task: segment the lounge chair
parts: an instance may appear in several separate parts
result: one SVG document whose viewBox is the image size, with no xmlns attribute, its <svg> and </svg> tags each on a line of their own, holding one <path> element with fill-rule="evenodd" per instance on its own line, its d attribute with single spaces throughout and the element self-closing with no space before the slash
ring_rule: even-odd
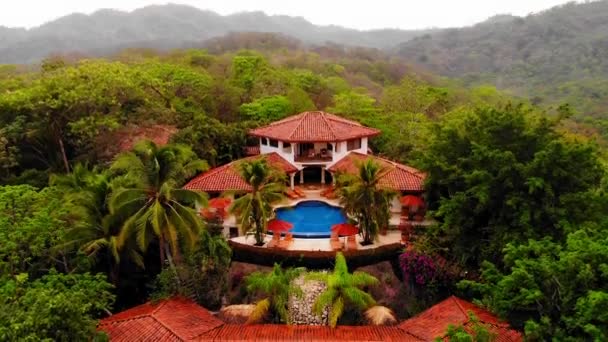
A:
<svg viewBox="0 0 608 342">
<path fill-rule="evenodd" d="M 268 242 L 267 247 L 270 248 L 278 247 L 278 246 L 280 242 L 280 238 L 281 238 L 280 234 L 274 233 L 273 233 L 271 241 Z"/>
<path fill-rule="evenodd" d="M 279 242 L 278 247 L 282 249 L 288 249 L 289 247 L 293 242 L 293 234 L 291 233 L 287 233 L 284 239 Z"/>
<path fill-rule="evenodd" d="M 302 189 L 298 187 L 295 187 L 293 190 L 294 193 L 300 197 L 305 198 L 303 197 L 307 197 L 306 196 Z"/>
<path fill-rule="evenodd" d="M 293 200 L 301 198 L 295 192 L 289 189 L 285 191 L 286 196 Z"/>
<path fill-rule="evenodd" d="M 348 250 L 357 250 L 358 248 L 358 244 L 357 240 L 356 235 L 352 235 L 354 236 L 349 236 L 347 237 L 346 248 Z"/>
<path fill-rule="evenodd" d="M 337 233 L 336 232 L 332 232 L 330 238 L 330 245 L 332 249 L 332 250 L 336 251 L 344 249 L 343 248 L 343 243 L 341 242 L 339 237 Z"/>
</svg>

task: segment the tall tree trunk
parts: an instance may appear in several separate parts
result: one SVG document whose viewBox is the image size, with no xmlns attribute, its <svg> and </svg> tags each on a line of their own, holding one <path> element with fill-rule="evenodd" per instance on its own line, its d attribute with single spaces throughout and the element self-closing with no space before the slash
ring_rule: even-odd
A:
<svg viewBox="0 0 608 342">
<path fill-rule="evenodd" d="M 171 252 L 167 243 L 166 242 L 164 247 L 166 251 L 167 259 L 169 263 L 170 269 L 173 271 L 175 278 L 176 283 L 178 288 L 181 290 L 181 281 L 175 264 L 172 257 Z"/>
<path fill-rule="evenodd" d="M 68 172 L 69 174 L 70 170 L 69 164 L 68 160 L 64 145 L 63 140 L 59 134 L 58 141 L 64 165 L 67 174 Z"/>
<path fill-rule="evenodd" d="M 165 257 L 165 251 L 164 247 L 165 243 L 164 236 L 163 238 L 162 233 L 159 237 L 159 246 L 160 258 L 161 268 L 164 267 Z"/>
</svg>

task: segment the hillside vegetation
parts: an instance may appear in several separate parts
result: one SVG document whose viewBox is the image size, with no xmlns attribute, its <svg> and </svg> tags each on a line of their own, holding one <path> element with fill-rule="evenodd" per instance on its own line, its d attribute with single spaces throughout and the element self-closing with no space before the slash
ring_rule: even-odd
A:
<svg viewBox="0 0 608 342">
<path fill-rule="evenodd" d="M 432 71 L 444 75 L 463 79 L 466 84 L 492 84 L 513 94 L 531 99 L 536 104 L 556 107 L 568 102 L 580 120 L 600 127 L 605 133 L 607 116 L 605 108 L 608 103 L 608 1 L 595 1 L 581 4 L 570 3 L 536 14 L 523 17 L 500 16 L 471 27 L 445 30 L 421 36 L 397 46 L 396 51 L 399 55 Z"/>
<path fill-rule="evenodd" d="M 206 204 L 207 194 L 181 189 L 196 173 L 240 158 L 247 143 L 247 129 L 306 110 L 327 110 L 383 131 L 370 141 L 373 152 L 423 169 L 429 176 L 426 199 L 438 224 L 420 231 L 400 265 L 406 275 L 395 298 L 384 304 L 409 316 L 454 293 L 479 300 L 535 340 L 607 340 L 608 328 L 605 309 L 608 298 L 605 173 L 597 146 L 566 130 L 564 116 L 550 117 L 532 104 L 513 99 L 488 85 L 465 90 L 459 83 L 415 72 L 408 64 L 371 49 L 328 46 L 312 50 L 279 48 L 284 37 L 250 34 L 214 41 L 214 53 L 195 49 L 158 53 L 143 49 L 126 50 L 105 59 L 76 59 L 48 58 L 31 70 L 9 65 L 0 69 L 0 295 L 0 336 L 9 341 L 94 339 L 97 319 L 155 298 L 177 294 L 184 295 L 213 310 L 220 307 L 231 286 L 239 286 L 242 274 L 230 283 L 230 249 L 213 219 L 203 219 L 196 210 Z M 244 179 L 271 179 L 265 162 L 242 168 L 257 173 Z M 387 216 L 364 213 L 368 230 L 380 226 Z M 150 134 L 154 141 L 132 142 L 141 133 Z M 362 167 L 380 172 L 376 164 L 367 162 Z M 263 189 L 274 191 L 285 184 L 278 182 Z M 238 204 L 262 196 L 242 196 Z M 241 44 L 259 50 L 239 50 Z"/>
</svg>

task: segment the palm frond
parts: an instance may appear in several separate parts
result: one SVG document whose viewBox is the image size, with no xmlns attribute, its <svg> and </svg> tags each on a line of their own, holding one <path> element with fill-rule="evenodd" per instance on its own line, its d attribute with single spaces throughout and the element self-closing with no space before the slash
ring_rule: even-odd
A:
<svg viewBox="0 0 608 342">
<path fill-rule="evenodd" d="M 397 323 L 397 320 L 393 312 L 390 308 L 383 306 L 373 306 L 367 310 L 363 313 L 368 323 L 374 325 L 378 326 L 383 325 L 393 325 Z"/>
<path fill-rule="evenodd" d="M 335 328 L 337 324 L 338 320 L 342 315 L 344 311 L 344 302 L 342 298 L 338 297 L 334 302 L 331 307 L 329 314 L 329 323 L 332 328 Z"/>
<path fill-rule="evenodd" d="M 254 309 L 249 317 L 246 324 L 250 324 L 259 322 L 263 321 L 264 317 L 266 317 L 269 311 L 270 307 L 270 300 L 266 298 L 257 302 Z"/>
</svg>

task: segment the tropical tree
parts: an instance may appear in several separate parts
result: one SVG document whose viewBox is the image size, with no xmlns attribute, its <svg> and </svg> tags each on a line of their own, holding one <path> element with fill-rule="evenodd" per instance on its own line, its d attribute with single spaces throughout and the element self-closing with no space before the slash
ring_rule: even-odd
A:
<svg viewBox="0 0 608 342">
<path fill-rule="evenodd" d="M 199 239 L 193 250 L 186 254 L 182 263 L 174 269 L 164 268 L 157 277 L 154 291 L 152 295 L 153 299 L 165 298 L 178 295 L 194 299 L 200 304 L 211 309 L 215 308 L 219 309 L 222 304 L 222 298 L 228 289 L 228 270 L 230 266 L 232 252 L 226 240 L 221 234 L 213 235 L 207 230 L 202 230 Z"/>
<path fill-rule="evenodd" d="M 289 298 L 291 294 L 300 295 L 302 292 L 300 288 L 292 284 L 292 281 L 304 271 L 304 268 L 292 268 L 284 270 L 279 264 L 275 264 L 272 271 L 268 273 L 262 272 L 254 272 L 245 278 L 246 287 L 248 292 L 254 294 L 261 293 L 265 298 L 258 301 L 248 321 L 250 323 L 259 321 L 271 312 L 275 313 L 274 317 L 280 321 L 289 323 L 288 306 Z"/>
<path fill-rule="evenodd" d="M 343 173 L 337 177 L 336 185 L 339 198 L 344 210 L 356 220 L 360 227 L 364 240 L 363 244 L 371 244 L 376 238 L 381 227 L 387 226 L 390 218 L 390 210 L 391 200 L 396 195 L 394 191 L 380 184 L 380 179 L 386 171 L 377 163 L 369 159 L 358 165 L 358 172 L 354 174 Z"/>
<path fill-rule="evenodd" d="M 357 271 L 351 274 L 349 273 L 345 258 L 342 253 L 337 253 L 333 273 L 318 272 L 307 275 L 308 279 L 323 281 L 327 285 L 327 289 L 318 297 L 313 305 L 313 312 L 320 316 L 326 307 L 330 307 L 329 318 L 330 327 L 335 327 L 339 319 L 344 313 L 348 305 L 362 311 L 374 306 L 376 303 L 372 296 L 361 289 L 363 287 L 377 285 L 379 282 L 377 278 L 364 272 Z"/>
<path fill-rule="evenodd" d="M 285 184 L 284 179 L 284 174 L 279 170 L 268 165 L 265 159 L 258 159 L 254 160 L 241 162 L 238 166 L 240 175 L 251 188 L 250 192 L 237 192 L 236 194 L 241 196 L 233 202 L 229 210 L 237 215 L 242 229 L 246 232 L 253 232 L 256 241 L 256 245 L 260 246 L 264 244 L 264 235 L 266 231 L 266 224 L 273 214 L 273 212 L 271 204 L 284 199 Z"/>
<path fill-rule="evenodd" d="M 197 159 L 195 154 L 188 147 L 181 145 L 168 145 L 160 147 L 150 141 L 143 141 L 135 145 L 133 151 L 120 154 L 111 167 L 113 171 L 124 176 L 126 182 L 131 184 L 113 192 L 109 205 L 111 214 L 122 220 L 122 230 L 119 236 L 119 247 L 123 246 L 134 236 L 140 249 L 145 252 L 152 241 L 157 239 L 162 265 L 167 257 L 172 266 L 174 260 L 179 263 L 180 247 L 192 247 L 203 227 L 203 222 L 194 207 L 206 204 L 206 197 L 204 193 L 179 188 L 186 180 L 207 167 L 206 162 Z"/>
<path fill-rule="evenodd" d="M 38 279 L 30 279 L 27 273 L 22 273 L 12 277 L 0 276 L 0 338 L 5 341 L 97 341 L 101 333 L 96 328 L 98 322 L 97 318 L 108 314 L 115 299 L 112 288 L 103 274 L 63 274 L 51 269 L 48 274 Z"/>
<path fill-rule="evenodd" d="M 143 267 L 143 260 L 141 255 L 134 245 L 119 250 L 118 237 L 120 230 L 120 226 L 109 212 L 109 200 L 112 190 L 112 177 L 109 170 L 93 167 L 90 171 L 86 164 L 76 164 L 70 174 L 51 174 L 50 184 L 66 191 L 64 197 L 67 202 L 71 203 L 82 219 L 65 233 L 65 242 L 58 247 L 72 247 L 83 252 L 89 257 L 98 262 L 104 258 L 112 282 L 116 283 L 118 275 L 118 267 L 122 253 L 138 266 Z"/>
</svg>

